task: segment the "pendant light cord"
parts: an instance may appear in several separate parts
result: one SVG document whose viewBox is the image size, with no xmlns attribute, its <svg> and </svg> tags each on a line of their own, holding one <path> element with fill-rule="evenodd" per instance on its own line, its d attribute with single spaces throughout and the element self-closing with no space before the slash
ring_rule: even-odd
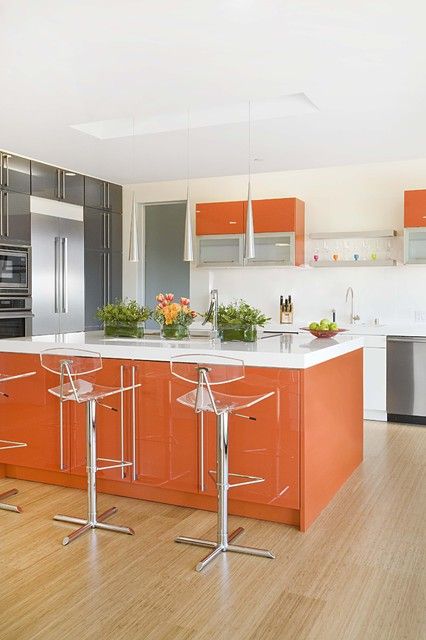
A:
<svg viewBox="0 0 426 640">
<path fill-rule="evenodd" d="M 249 183 L 250 185 L 251 173 L 251 102 L 249 99 L 248 104 L 248 175 Z"/>
<path fill-rule="evenodd" d="M 188 106 L 187 115 L 187 159 L 186 157 L 187 163 L 187 197 L 187 202 L 189 199 L 189 192 L 190 170 L 190 110 Z"/>
</svg>

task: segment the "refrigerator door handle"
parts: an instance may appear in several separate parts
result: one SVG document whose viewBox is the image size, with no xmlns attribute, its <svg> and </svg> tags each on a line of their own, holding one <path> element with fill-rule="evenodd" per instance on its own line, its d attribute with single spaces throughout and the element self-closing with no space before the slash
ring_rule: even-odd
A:
<svg viewBox="0 0 426 640">
<path fill-rule="evenodd" d="M 4 192 L 2 191 L 0 191 L 0 236 L 3 236 L 3 196 Z"/>
<path fill-rule="evenodd" d="M 59 314 L 59 302 L 61 298 L 60 266 L 61 261 L 60 250 L 60 238 L 55 236 L 54 244 L 55 262 L 54 267 L 55 293 L 54 312 Z"/>
<path fill-rule="evenodd" d="M 61 295 L 62 293 L 61 309 L 62 313 L 68 313 L 68 282 L 67 278 L 68 268 L 68 237 L 61 237 L 61 284 L 62 282 L 61 290 L 62 288 Z"/>
<path fill-rule="evenodd" d="M 7 237 L 9 236 L 9 203 L 8 192 L 4 192 L 4 201 L 6 204 L 5 216 L 6 220 L 6 229 L 4 234 L 6 238 Z"/>
</svg>

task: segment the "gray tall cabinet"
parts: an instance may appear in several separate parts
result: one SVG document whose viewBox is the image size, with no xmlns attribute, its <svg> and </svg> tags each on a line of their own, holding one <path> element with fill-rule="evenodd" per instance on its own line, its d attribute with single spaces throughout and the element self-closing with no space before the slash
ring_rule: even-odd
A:
<svg viewBox="0 0 426 640">
<path fill-rule="evenodd" d="M 100 324 L 96 317 L 97 308 L 122 297 L 122 187 L 117 185 L 93 178 L 85 177 L 84 218 L 85 258 L 85 327 L 87 331 L 99 328 Z"/>
</svg>

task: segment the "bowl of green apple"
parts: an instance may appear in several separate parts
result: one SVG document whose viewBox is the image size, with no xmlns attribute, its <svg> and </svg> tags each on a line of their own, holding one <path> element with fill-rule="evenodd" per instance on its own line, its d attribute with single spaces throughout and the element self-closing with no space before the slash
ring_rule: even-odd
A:
<svg viewBox="0 0 426 640">
<path fill-rule="evenodd" d="M 346 329 L 340 329 L 336 323 L 331 321 L 327 319 L 322 319 L 319 323 L 315 322 L 310 323 L 308 327 L 303 327 L 301 330 L 308 331 L 317 338 L 331 338 L 342 332 L 346 331 Z"/>
</svg>

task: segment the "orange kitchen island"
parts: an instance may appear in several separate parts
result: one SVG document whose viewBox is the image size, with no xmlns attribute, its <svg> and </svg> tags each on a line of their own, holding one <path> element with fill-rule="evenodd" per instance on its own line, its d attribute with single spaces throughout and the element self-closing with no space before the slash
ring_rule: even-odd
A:
<svg viewBox="0 0 426 640">
<path fill-rule="evenodd" d="M 0 451 L 0 476 L 30 480 L 84 489 L 86 485 L 84 407 L 64 402 L 61 421 L 58 400 L 47 391 L 58 384 L 58 378 L 40 367 L 40 352 L 47 348 L 86 349 L 99 352 L 103 358 L 103 370 L 84 378 L 108 386 L 129 385 L 133 379 L 141 385 L 135 392 L 114 396 L 110 401 L 116 412 L 100 406 L 97 413 L 98 455 L 103 458 L 123 459 L 132 463 L 129 468 L 103 471 L 98 474 L 98 490 L 106 493 L 206 510 L 216 510 L 216 488 L 211 470 L 215 468 L 215 427 L 212 415 L 206 413 L 202 439 L 198 415 L 175 400 L 190 389 L 191 385 L 170 376 L 169 356 L 184 353 L 195 363 L 201 354 L 225 355 L 242 359 L 246 366 L 246 379 L 225 386 L 233 393 L 247 396 L 273 390 L 274 396 L 243 412 L 257 419 L 252 421 L 232 416 L 230 422 L 230 472 L 263 477 L 265 482 L 235 488 L 230 492 L 229 513 L 289 524 L 305 532 L 363 459 L 363 344 L 361 338 L 349 336 L 323 340 L 306 335 L 284 335 L 257 341 L 253 344 L 212 342 L 205 338 L 191 338 L 187 341 L 173 343 L 149 336 L 139 341 L 107 339 L 100 331 L 2 340 L 0 344 L 0 372 L 9 374 L 27 371 L 37 371 L 31 378 L 5 383 L 2 389 L 9 397 L 1 396 L 0 438 L 27 443 L 28 447 Z"/>
</svg>

